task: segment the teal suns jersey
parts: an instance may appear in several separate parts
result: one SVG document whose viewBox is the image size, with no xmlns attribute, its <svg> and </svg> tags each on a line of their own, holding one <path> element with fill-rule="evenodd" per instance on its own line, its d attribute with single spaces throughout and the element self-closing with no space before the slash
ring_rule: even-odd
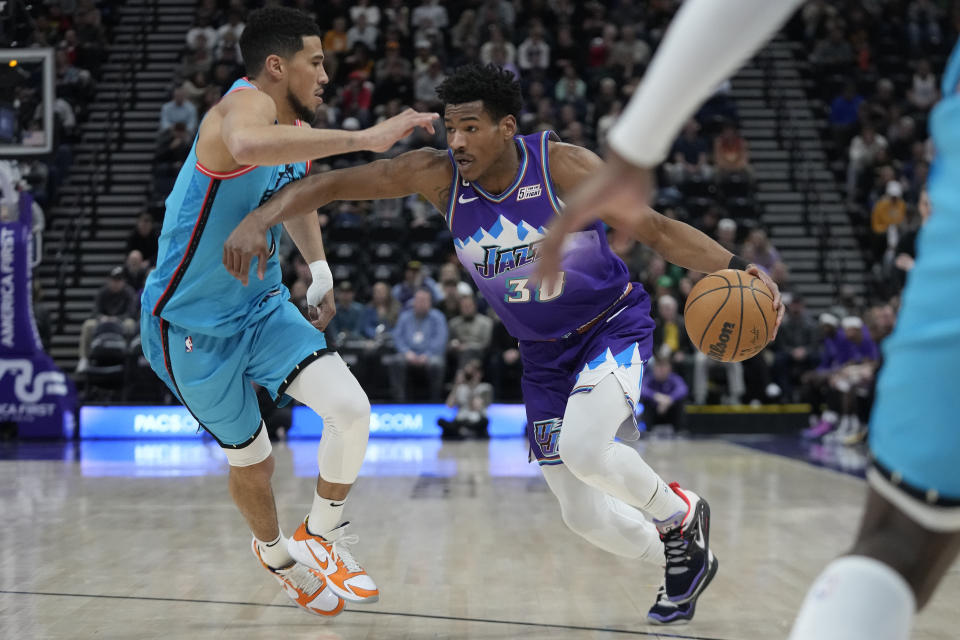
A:
<svg viewBox="0 0 960 640">
<path fill-rule="evenodd" d="M 156 267 L 149 275 L 142 294 L 142 303 L 145 309 L 171 323 L 204 334 L 218 336 L 234 335 L 288 299 L 290 295 L 281 282 L 281 270 L 277 254 L 281 231 L 280 224 L 268 230 L 269 259 L 264 279 L 258 280 L 256 259 L 250 266 L 249 283 L 246 287 L 228 273 L 222 262 L 224 241 L 244 217 L 286 185 L 307 175 L 310 170 L 310 162 L 271 166 L 245 166 L 228 173 L 215 172 L 204 167 L 196 157 L 196 139 L 166 202 Z M 236 81 L 227 93 L 242 90 L 258 90 L 244 77 Z"/>
</svg>

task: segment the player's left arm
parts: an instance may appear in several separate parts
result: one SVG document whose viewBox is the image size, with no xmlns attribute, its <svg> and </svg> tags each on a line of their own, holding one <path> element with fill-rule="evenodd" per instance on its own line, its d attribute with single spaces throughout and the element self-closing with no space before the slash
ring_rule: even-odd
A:
<svg viewBox="0 0 960 640">
<path fill-rule="evenodd" d="M 311 322 L 318 330 L 324 330 L 336 313 L 333 289 L 333 277 L 326 260 L 322 234 L 318 216 L 309 214 L 288 219 L 282 223 L 310 268 L 313 280 L 307 291 L 308 315 Z"/>
<path fill-rule="evenodd" d="M 645 205 L 639 208 L 630 210 L 607 208 L 600 211 L 600 219 L 609 226 L 629 232 L 634 238 L 655 250 L 667 261 L 690 270 L 709 273 L 731 266 L 733 254 L 705 234 L 690 225 L 668 218 Z M 550 173 L 560 194 L 569 194 L 604 166 L 604 161 L 591 151 L 575 145 L 553 142 L 549 147 Z M 745 270 L 761 279 L 774 296 L 774 307 L 778 312 L 778 325 L 783 312 L 778 286 L 766 273 L 755 265 L 749 265 Z"/>
</svg>

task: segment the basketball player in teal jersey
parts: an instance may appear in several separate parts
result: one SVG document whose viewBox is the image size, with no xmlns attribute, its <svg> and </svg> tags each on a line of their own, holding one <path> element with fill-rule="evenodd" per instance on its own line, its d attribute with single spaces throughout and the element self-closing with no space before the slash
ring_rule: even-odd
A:
<svg viewBox="0 0 960 640">
<path fill-rule="evenodd" d="M 663 587 L 647 617 L 654 623 L 686 622 L 693 616 L 696 600 L 715 574 L 719 563 L 709 547 L 709 506 L 695 492 L 665 483 L 632 448 L 615 440 L 617 434 L 636 437 L 633 408 L 638 400 L 644 364 L 652 355 L 651 303 L 641 284 L 630 282 L 627 267 L 608 247 L 602 225 L 595 222 L 573 238 L 564 257 L 562 281 L 550 288 L 531 283 L 545 226 L 563 211 L 562 197 L 603 165 L 601 160 L 587 149 L 559 142 L 552 132 L 518 136 L 515 115 L 523 102 L 519 85 L 510 73 L 495 67 L 465 66 L 449 76 L 437 91 L 445 109 L 448 150 L 422 149 L 360 167 L 314 176 L 282 192 L 241 222 L 226 243 L 225 262 L 237 278 L 248 272 L 250 256 L 265 252 L 264 230 L 283 220 L 295 219 L 331 201 L 394 198 L 420 193 L 445 215 L 460 262 L 519 344 L 524 366 L 522 383 L 530 451 L 559 502 L 566 525 L 590 542 L 609 552 L 667 567 Z M 693 227 L 667 219 L 646 207 L 642 210 L 643 226 L 634 234 L 670 261 L 700 271 L 713 271 L 741 261 Z M 776 286 L 762 273 L 765 281 L 778 298 Z"/>
<path fill-rule="evenodd" d="M 300 122 L 311 122 L 326 81 L 319 28 L 303 13 L 274 6 L 251 13 L 239 43 L 249 76 L 237 81 L 201 123 L 194 144 L 167 200 L 156 269 L 149 276 L 142 297 L 141 333 L 144 353 L 154 370 L 224 449 L 230 466 L 229 491 L 253 533 L 252 552 L 300 607 L 318 615 L 337 615 L 345 601 L 374 602 L 379 590 L 346 547 L 357 538 L 338 526 L 344 501 L 364 459 L 369 427 L 369 402 L 341 359 L 327 349 L 322 330 L 334 313 L 331 275 L 325 259 L 317 218 L 301 217 L 284 225 L 311 268 L 313 279 L 307 295 L 314 324 L 301 317 L 282 282 L 276 251 L 281 233 L 279 225 L 263 230 L 268 246 L 256 265 L 256 278 L 244 272 L 242 284 L 222 267 L 224 239 L 248 212 L 288 184 L 309 174 L 312 159 L 361 150 L 384 151 L 419 125 L 430 130 L 436 115 L 409 111 L 368 130 L 357 132 L 314 130 Z M 271 485 L 274 460 L 251 382 L 265 386 L 275 398 L 294 397 L 324 417 L 324 435 L 318 451 L 319 473 L 311 513 L 288 541 L 280 531 Z M 321 569 L 311 568 L 300 560 L 318 558 Z"/>
<path fill-rule="evenodd" d="M 809 590 L 789 640 L 907 640 L 915 613 L 925 605 L 960 551 L 960 429 L 956 425 L 960 402 L 955 386 L 960 359 L 960 138 L 960 43 L 955 47 L 941 81 L 943 98 L 930 113 L 930 132 L 937 152 L 927 184 L 933 213 L 918 237 L 916 263 L 909 275 L 895 331 L 884 345 L 885 363 L 880 375 L 870 429 L 871 464 L 867 476 L 869 487 L 866 510 L 854 548 L 825 569 Z M 608 164 L 571 197 L 570 206 L 545 240 L 542 277 L 549 278 L 559 268 L 563 235 L 581 228 L 598 215 L 627 230 L 643 223 L 633 211 L 648 198 L 650 169 L 659 164 L 678 129 L 714 87 L 771 36 L 800 0 L 687 0 L 680 9 L 634 98 L 610 133 Z"/>
</svg>

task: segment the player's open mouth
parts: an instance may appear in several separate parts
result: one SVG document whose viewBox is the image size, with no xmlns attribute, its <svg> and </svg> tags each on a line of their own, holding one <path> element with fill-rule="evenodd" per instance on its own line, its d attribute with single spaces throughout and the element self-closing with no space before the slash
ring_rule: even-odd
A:
<svg viewBox="0 0 960 640">
<path fill-rule="evenodd" d="M 474 162 L 470 159 L 462 158 L 456 158 L 455 160 L 460 169 L 464 169 Z"/>
<path fill-rule="evenodd" d="M 318 103 L 322 103 L 323 101 L 322 94 L 323 96 L 323 92 L 322 90 L 314 92 L 314 95 Z"/>
</svg>

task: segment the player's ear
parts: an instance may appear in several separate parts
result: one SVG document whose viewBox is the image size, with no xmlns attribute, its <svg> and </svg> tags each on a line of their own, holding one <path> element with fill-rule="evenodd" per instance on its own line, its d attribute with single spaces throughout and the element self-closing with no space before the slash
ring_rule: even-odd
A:
<svg viewBox="0 0 960 640">
<path fill-rule="evenodd" d="M 284 66 L 284 60 L 278 54 L 271 54 L 266 58 L 263 70 L 275 79 L 279 79 L 283 74 L 285 69 Z"/>
<path fill-rule="evenodd" d="M 517 126 L 517 121 L 513 115 L 508 115 L 500 120 L 500 129 L 505 138 L 511 139 L 516 135 L 518 127 Z"/>
</svg>

